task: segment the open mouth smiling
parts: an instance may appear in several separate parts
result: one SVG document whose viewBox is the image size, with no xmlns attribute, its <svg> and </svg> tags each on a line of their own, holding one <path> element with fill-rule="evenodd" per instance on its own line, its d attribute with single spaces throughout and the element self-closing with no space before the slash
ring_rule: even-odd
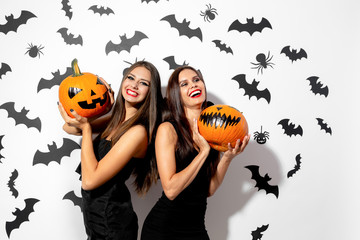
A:
<svg viewBox="0 0 360 240">
<path fill-rule="evenodd" d="M 138 93 L 130 89 L 127 89 L 126 92 L 127 94 L 133 97 L 137 97 L 138 95 Z"/>
<path fill-rule="evenodd" d="M 199 89 L 197 89 L 193 91 L 188 95 L 192 98 L 196 98 L 201 96 L 202 95 L 202 91 Z"/>
</svg>

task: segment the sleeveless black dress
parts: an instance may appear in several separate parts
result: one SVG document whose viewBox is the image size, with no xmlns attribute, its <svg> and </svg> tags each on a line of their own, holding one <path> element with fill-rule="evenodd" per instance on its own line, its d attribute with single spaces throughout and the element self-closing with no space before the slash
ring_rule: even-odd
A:
<svg viewBox="0 0 360 240">
<path fill-rule="evenodd" d="M 144 222 L 141 235 L 141 240 L 210 240 L 205 227 L 205 215 L 207 206 L 208 188 L 209 190 L 210 179 L 208 173 L 211 153 L 209 156 L 196 177 L 190 185 L 185 189 L 173 200 L 169 200 L 162 191 L 162 195 L 149 213 Z M 179 166 L 177 158 L 177 172 L 183 170 L 196 156 L 198 152 L 194 150 L 183 162 L 183 166 Z"/>
<path fill-rule="evenodd" d="M 132 207 L 131 196 L 125 182 L 129 177 L 133 169 L 133 162 L 137 159 L 132 159 L 115 177 L 96 189 L 89 191 L 82 189 L 82 207 L 85 227 L 88 238 L 88 240 L 137 240 L 138 226 L 138 221 L 137 216 Z M 96 157 L 98 160 L 103 158 L 111 148 L 111 142 L 105 139 L 94 141 L 94 150 Z"/>
</svg>

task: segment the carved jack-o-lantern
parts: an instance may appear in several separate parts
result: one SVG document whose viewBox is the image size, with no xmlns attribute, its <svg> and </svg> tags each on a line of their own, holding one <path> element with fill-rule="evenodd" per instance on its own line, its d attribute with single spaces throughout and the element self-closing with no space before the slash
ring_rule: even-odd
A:
<svg viewBox="0 0 360 240">
<path fill-rule="evenodd" d="M 69 76 L 62 81 L 59 88 L 59 100 L 70 117 L 74 117 L 69 110 L 72 109 L 76 111 L 80 116 L 87 117 L 91 117 L 100 115 L 105 113 L 106 109 L 110 102 L 107 88 L 97 76 L 93 74 L 89 73 L 81 73 L 76 60 L 75 58 L 72 62 L 73 75 Z"/>
<path fill-rule="evenodd" d="M 200 115 L 198 119 L 198 124 L 199 132 L 208 142 L 211 147 L 219 151 L 224 151 L 228 150 L 228 143 L 231 143 L 231 146 L 234 147 L 236 143 L 237 139 L 243 140 L 243 139 L 248 133 L 248 125 L 246 120 L 242 113 L 236 109 L 230 106 L 226 105 L 213 105 L 203 110 Z"/>
</svg>

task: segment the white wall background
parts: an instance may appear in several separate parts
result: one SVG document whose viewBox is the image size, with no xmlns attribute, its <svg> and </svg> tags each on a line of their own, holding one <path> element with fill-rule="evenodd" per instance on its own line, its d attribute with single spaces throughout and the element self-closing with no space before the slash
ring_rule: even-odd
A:
<svg viewBox="0 0 360 240">
<path fill-rule="evenodd" d="M 80 182 L 75 171 L 80 159 L 80 150 L 75 150 L 59 162 L 32 165 L 36 150 L 48 152 L 47 145 L 54 142 L 60 147 L 65 137 L 80 143 L 80 138 L 68 135 L 60 129 L 63 123 L 57 111 L 58 86 L 37 91 L 37 86 L 42 78 L 49 80 L 58 69 L 63 75 L 74 57 L 78 58 L 81 71 L 99 74 L 118 90 L 123 69 L 129 66 L 125 61 L 133 62 L 137 59 L 145 59 L 155 64 L 160 71 L 164 88 L 171 71 L 163 58 L 174 55 L 177 63 L 187 63 L 200 69 L 204 75 L 211 102 L 233 105 L 243 112 L 247 119 L 251 134 L 261 129 L 270 133 L 266 144 L 261 145 L 252 140 L 244 153 L 234 160 L 222 186 L 208 202 L 206 223 L 211 239 L 222 240 L 253 239 L 251 232 L 264 225 L 269 225 L 261 240 L 294 239 L 359 240 L 360 235 L 357 229 L 360 223 L 359 160 L 359 78 L 360 32 L 359 2 L 355 0 L 284 1 L 280 0 L 238 1 L 234 0 L 190 1 L 160 0 L 156 2 L 101 0 L 78 1 L 70 0 L 72 19 L 65 16 L 61 1 L 1 1 L 0 14 L 0 26 L 7 24 L 5 17 L 13 14 L 16 19 L 24 9 L 37 15 L 18 28 L 16 32 L 0 33 L 0 63 L 7 63 L 12 70 L 0 76 L 0 105 L 13 101 L 18 112 L 24 107 L 29 110 L 27 116 L 31 119 L 39 117 L 41 121 L 41 132 L 34 128 L 28 128 L 23 124 L 16 125 L 6 110 L 0 109 L 0 134 L 2 138 L 0 152 L 0 239 L 85 239 L 81 210 L 69 200 L 62 199 L 69 190 L 80 196 Z M 239 74 L 246 74 L 248 83 L 254 79 L 260 82 L 259 89 L 268 89 L 271 94 L 270 104 L 263 99 L 249 98 L 232 78 Z M 128 51 L 105 53 L 105 46 L 110 40 L 119 44 L 121 35 L 132 37 L 135 31 L 140 31 L 149 36 Z M 243 167 L 258 164 L 262 176 L 267 172 L 272 179 L 270 184 L 279 186 L 279 197 L 258 190 L 249 170 Z M 252 16 L 257 23 L 263 17 L 269 20 L 272 26 L 250 36 L 247 32 L 228 31 L 230 24 L 237 19 L 243 23 Z M 178 21 L 189 20 L 191 28 L 201 28 L 203 40 L 180 36 L 178 31 L 160 19 L 174 13 Z M 140 228 L 147 213 L 160 195 L 161 187 L 159 182 L 143 200 L 133 194 L 134 207 L 138 214 Z M 16 208 L 23 209 L 27 198 L 39 199 L 27 221 L 7 235 L 5 225 L 16 218 L 12 213 Z M 251 68 L 257 54 L 270 52 L 274 68 L 265 69 L 262 75 Z M 287 117 L 296 125 L 302 125 L 303 136 L 286 136 L 278 122 Z M 307 79 L 311 76 L 318 76 L 320 81 L 330 89 L 328 97 L 312 93 Z M 309 57 L 292 62 L 281 51 L 287 44 L 296 49 L 304 48 Z M 67 45 L 57 31 L 65 26 L 75 37 L 82 35 L 84 45 Z M 30 43 L 43 46 L 41 57 L 32 58 L 25 53 Z M 207 3 L 216 9 L 215 19 L 207 23 L 199 12 L 205 11 Z M 91 5 L 101 5 L 112 9 L 115 14 L 101 15 L 88 10 Z M 14 185 L 19 193 L 15 199 L 8 187 L 9 178 L 15 169 L 19 173 Z M 287 178 L 287 172 L 293 168 L 298 154 L 302 157 L 301 169 L 291 178 Z M 212 41 L 218 38 L 232 48 L 233 54 L 220 51 Z M 332 129 L 332 136 L 319 127 L 315 118 L 322 118 Z"/>
</svg>

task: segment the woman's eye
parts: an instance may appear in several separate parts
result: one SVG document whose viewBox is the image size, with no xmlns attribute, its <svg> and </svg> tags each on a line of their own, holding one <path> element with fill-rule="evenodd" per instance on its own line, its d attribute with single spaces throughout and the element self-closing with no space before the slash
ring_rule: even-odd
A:
<svg viewBox="0 0 360 240">
<path fill-rule="evenodd" d="M 146 82 L 140 82 L 141 84 L 145 86 L 149 86 L 150 85 Z"/>
<path fill-rule="evenodd" d="M 181 82 L 180 87 L 183 87 L 187 85 L 187 83 L 182 83 Z"/>
<path fill-rule="evenodd" d="M 201 80 L 199 78 L 195 78 L 194 81 L 195 82 L 199 82 Z"/>
<path fill-rule="evenodd" d="M 126 77 L 131 80 L 133 80 L 135 79 L 131 76 Z"/>
</svg>

